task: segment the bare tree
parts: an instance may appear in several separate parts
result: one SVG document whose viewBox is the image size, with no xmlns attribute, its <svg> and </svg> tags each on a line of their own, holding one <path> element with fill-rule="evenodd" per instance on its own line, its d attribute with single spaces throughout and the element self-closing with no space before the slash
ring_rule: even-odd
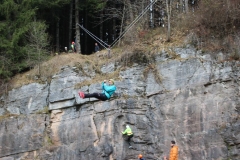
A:
<svg viewBox="0 0 240 160">
<path fill-rule="evenodd" d="M 125 2 L 124 0 L 124 6 L 127 6 L 129 18 L 129 22 L 128 23 L 132 22 L 134 20 L 133 11 L 133 7 L 130 0 L 126 0 Z"/>
<path fill-rule="evenodd" d="M 155 27 L 156 26 L 155 22 L 161 21 L 161 26 L 165 27 L 164 26 L 163 21 L 165 13 L 165 7 L 163 7 L 162 2 L 159 1 L 159 4 L 155 5 L 158 1 L 154 0 L 109 0 L 108 2 L 108 6 L 104 9 L 103 14 L 99 14 L 99 20 L 97 25 L 99 25 L 106 21 L 111 20 L 113 20 L 112 21 L 114 25 L 116 20 L 121 23 L 112 29 L 115 31 L 112 33 L 115 33 L 117 27 L 119 29 L 120 33 L 120 35 L 124 34 L 124 38 L 128 43 L 134 41 L 136 41 L 139 35 L 139 34 L 136 33 L 141 33 L 145 31 L 143 30 L 148 30 L 151 23 L 151 27 Z M 155 14 L 158 15 L 158 19 L 156 20 L 154 11 L 157 10 L 159 14 Z M 147 6 L 152 6 L 148 9 Z M 126 30 L 128 30 L 126 34 L 125 33 Z M 140 18 L 138 19 L 136 21 L 136 18 Z M 119 42 L 121 39 L 120 37 Z M 151 3 L 152 5 L 149 4 Z"/>
<path fill-rule="evenodd" d="M 187 14 L 189 10 L 188 4 L 188 0 L 184 0 L 185 4 L 185 10 Z"/>
<path fill-rule="evenodd" d="M 79 22 L 79 9 L 78 8 L 79 4 L 79 0 L 75 0 L 75 20 L 76 34 L 76 43 L 75 41 L 76 45 L 76 52 L 80 54 L 81 52 L 80 37 L 80 27 L 78 26 Z"/>
<path fill-rule="evenodd" d="M 103 23 L 100 23 L 100 39 L 103 39 Z M 101 11 L 100 22 L 103 22 L 103 11 Z"/>
<path fill-rule="evenodd" d="M 69 17 L 69 31 L 68 44 L 67 42 L 69 48 L 70 46 L 70 44 L 72 40 L 72 19 L 73 15 L 72 17 L 73 11 L 73 2 L 74 4 L 73 0 L 72 0 L 70 4 Z"/>
<path fill-rule="evenodd" d="M 171 31 L 171 6 L 172 0 L 166 0 L 166 4 L 167 14 L 168 24 L 167 37 L 167 41 L 170 41 Z"/>
<path fill-rule="evenodd" d="M 56 25 L 56 50 L 58 53 L 60 49 L 59 42 L 59 36 L 60 38 L 59 33 L 60 35 L 59 30 L 59 25 L 60 21 L 58 17 L 57 19 L 56 22 L 57 20 Z"/>
<path fill-rule="evenodd" d="M 120 35 L 122 35 L 123 30 L 123 26 L 125 17 L 125 6 L 124 4 L 123 13 L 122 11 L 123 15 L 121 21 L 120 31 Z M 120 47 L 121 42 L 119 39 L 118 47 L 119 45 Z"/>
<path fill-rule="evenodd" d="M 108 6 L 100 13 L 104 13 L 102 14 L 98 14 L 100 15 L 97 24 L 98 26 L 99 24 L 101 28 L 101 24 L 106 21 L 111 20 L 113 24 L 113 31 L 112 33 L 114 38 L 112 39 L 116 40 L 116 31 L 118 28 L 120 35 L 125 32 L 124 31 L 135 19 L 143 10 L 146 6 L 144 5 L 149 4 L 149 0 L 109 0 L 108 2 Z M 136 29 L 130 29 L 131 34 L 126 34 L 126 38 L 124 38 L 128 40 L 128 42 L 132 41 L 136 40 L 134 39 L 137 34 L 133 34 L 133 32 L 136 32 Z M 143 24 L 147 21 L 142 19 L 149 19 L 148 16 L 144 16 L 139 22 L 139 23 Z M 120 23 L 121 24 L 115 25 L 118 20 Z"/>
<path fill-rule="evenodd" d="M 179 0 L 179 4 L 178 2 L 180 13 L 184 11 L 183 5 L 184 7 L 183 2 L 183 0 Z"/>
<path fill-rule="evenodd" d="M 29 44 L 27 47 L 28 59 L 27 61 L 28 65 L 32 67 L 36 65 L 37 63 L 38 69 L 38 75 L 40 76 L 41 74 L 40 65 L 47 55 L 47 47 L 49 43 L 48 40 L 48 35 L 46 31 L 47 29 L 46 25 L 44 23 L 33 21 L 35 22 L 32 22 L 30 31 L 28 32 L 27 37 L 29 40 Z"/>
</svg>

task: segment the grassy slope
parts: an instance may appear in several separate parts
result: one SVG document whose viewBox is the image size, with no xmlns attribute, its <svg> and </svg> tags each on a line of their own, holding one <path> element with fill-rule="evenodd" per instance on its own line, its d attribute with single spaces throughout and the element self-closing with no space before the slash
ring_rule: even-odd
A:
<svg viewBox="0 0 240 160">
<path fill-rule="evenodd" d="M 144 37 L 140 39 L 136 42 L 130 45 L 125 44 L 119 47 L 117 47 L 111 50 L 111 56 L 109 59 L 107 56 L 107 50 L 103 50 L 98 53 L 95 53 L 90 55 L 86 55 L 70 53 L 62 53 L 58 55 L 52 57 L 47 61 L 42 63 L 40 68 L 41 70 L 41 77 L 36 76 L 38 72 L 37 66 L 31 70 L 27 72 L 19 74 L 13 77 L 10 82 L 9 89 L 17 88 L 23 85 L 35 82 L 42 83 L 46 82 L 46 80 L 50 80 L 52 76 L 60 71 L 63 66 L 75 66 L 80 67 L 87 63 L 90 68 L 96 70 L 101 68 L 101 66 L 107 63 L 116 61 L 125 63 L 126 58 L 133 52 L 137 50 L 149 54 L 154 54 L 160 50 L 170 48 L 168 47 L 183 45 L 182 43 L 184 38 L 184 36 L 182 33 L 174 34 L 171 42 L 166 42 L 165 39 L 166 39 L 165 28 L 157 28 L 157 29 L 150 31 L 144 35 Z M 113 76 L 112 74 L 117 74 L 113 72 L 111 75 L 105 74 L 98 74 L 93 78 L 92 82 L 99 81 L 99 79 L 104 79 Z M 101 72 L 96 72 L 99 73 Z"/>
</svg>

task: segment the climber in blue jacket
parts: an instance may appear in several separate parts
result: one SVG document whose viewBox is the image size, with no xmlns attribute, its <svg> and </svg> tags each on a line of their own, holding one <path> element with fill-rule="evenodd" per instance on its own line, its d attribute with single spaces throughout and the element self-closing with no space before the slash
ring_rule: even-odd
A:
<svg viewBox="0 0 240 160">
<path fill-rule="evenodd" d="M 78 93 L 80 97 L 84 99 L 85 98 L 96 98 L 100 100 L 105 101 L 109 99 L 116 90 L 116 86 L 114 85 L 114 81 L 113 79 L 109 79 L 108 83 L 107 84 L 107 80 L 104 80 L 102 83 L 102 88 L 103 92 L 101 93 L 96 93 L 88 94 L 81 92 Z"/>
</svg>

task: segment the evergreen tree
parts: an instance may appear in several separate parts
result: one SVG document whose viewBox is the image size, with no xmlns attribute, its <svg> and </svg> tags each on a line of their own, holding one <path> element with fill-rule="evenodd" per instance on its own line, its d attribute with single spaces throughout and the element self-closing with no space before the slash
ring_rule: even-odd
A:
<svg viewBox="0 0 240 160">
<path fill-rule="evenodd" d="M 68 4 L 70 0 L 25 0 L 2 0 L 0 7 L 0 78 L 7 78 L 32 66 L 33 62 L 30 62 L 30 60 L 36 61 L 31 55 L 31 59 L 29 59 L 29 44 L 31 44 L 31 39 L 27 36 L 32 29 L 34 20 L 35 18 L 37 22 L 40 19 L 46 19 L 50 17 L 50 19 L 57 14 L 56 18 L 60 16 L 58 14 L 57 9 L 63 5 Z M 53 14 L 46 15 L 44 11 L 48 10 L 50 8 Z M 31 53 L 33 55 L 39 56 L 39 54 Z M 42 30 L 42 28 L 34 27 L 37 29 Z M 44 25 L 42 22 L 38 24 Z"/>
<path fill-rule="evenodd" d="M 79 11 L 85 12 L 84 20 L 86 21 L 85 26 L 86 27 L 89 22 L 88 18 L 91 17 L 96 17 L 96 16 L 105 6 L 107 2 L 108 1 L 96 0 L 75 0 L 75 18 L 76 30 L 75 35 L 77 52 L 79 53 L 81 52 L 80 39 L 80 29 L 78 25 L 77 25 L 79 22 Z M 84 40 L 85 45 L 89 44 L 88 43 L 88 38 L 85 37 Z"/>
<path fill-rule="evenodd" d="M 31 22 L 35 14 L 36 8 L 31 8 L 31 0 L 20 1 L 8 0 L 3 0 L 3 2 L 0 6 L 0 41 L 0 53 L 1 57 L 0 62 L 0 76 L 5 78 L 10 76 L 14 73 L 20 71 L 26 67 L 27 67 L 23 60 L 26 56 L 26 39 L 25 35 L 31 26 Z"/>
</svg>

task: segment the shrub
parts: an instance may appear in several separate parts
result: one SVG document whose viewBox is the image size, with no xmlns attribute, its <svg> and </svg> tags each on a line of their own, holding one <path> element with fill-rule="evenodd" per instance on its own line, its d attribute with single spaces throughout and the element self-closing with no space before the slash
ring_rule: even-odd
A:
<svg viewBox="0 0 240 160">
<path fill-rule="evenodd" d="M 198 26 L 196 32 L 201 36 L 205 36 L 209 35 L 212 36 L 211 33 L 213 33 L 215 37 L 216 36 L 222 37 L 229 34 L 237 32 L 235 31 L 239 29 L 240 29 L 240 1 L 238 0 L 217 0 L 219 1 L 213 0 L 202 0 L 199 5 L 199 9 L 197 11 L 193 16 L 197 26 Z"/>
</svg>

